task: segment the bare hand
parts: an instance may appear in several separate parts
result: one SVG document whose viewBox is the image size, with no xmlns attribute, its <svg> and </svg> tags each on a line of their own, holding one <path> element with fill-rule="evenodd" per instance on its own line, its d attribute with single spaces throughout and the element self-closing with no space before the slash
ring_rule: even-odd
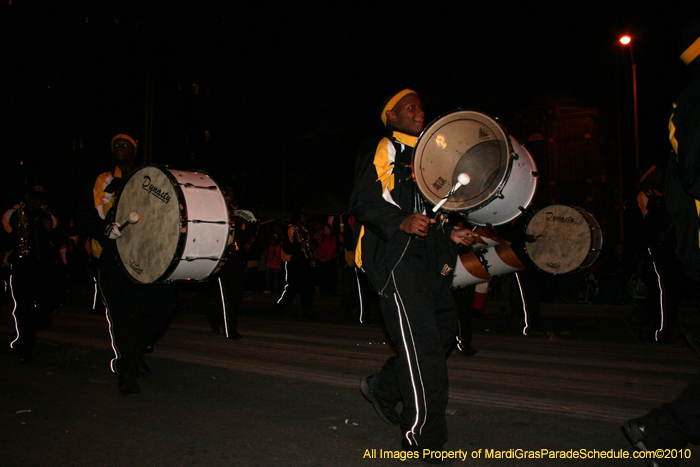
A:
<svg viewBox="0 0 700 467">
<path fill-rule="evenodd" d="M 400 230 L 410 235 L 417 235 L 424 238 L 427 235 L 430 225 L 435 223 L 435 220 L 419 213 L 415 213 L 405 217 L 399 227 Z"/>
<path fill-rule="evenodd" d="M 475 243 L 477 235 L 469 229 L 453 229 L 451 233 L 451 237 L 452 241 L 459 245 L 470 246 Z"/>
</svg>

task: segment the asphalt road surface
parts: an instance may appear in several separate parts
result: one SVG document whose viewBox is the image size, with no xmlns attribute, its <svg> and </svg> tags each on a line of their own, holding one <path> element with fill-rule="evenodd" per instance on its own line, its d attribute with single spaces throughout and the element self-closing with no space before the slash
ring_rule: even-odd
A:
<svg viewBox="0 0 700 467">
<path fill-rule="evenodd" d="M 366 326 L 347 322 L 335 297 L 318 297 L 314 321 L 303 320 L 297 302 L 281 317 L 274 314 L 274 296 L 249 293 L 244 299 L 238 331 L 245 337 L 234 342 L 212 333 L 204 316 L 215 306 L 191 290 L 181 290 L 181 308 L 169 330 L 147 357 L 154 375 L 141 378 L 141 395 L 121 397 L 108 367 L 111 351 L 105 317 L 88 313 L 90 297 L 85 290 L 72 293 L 48 330 L 41 333 L 33 365 L 20 365 L 8 347 L 14 331 L 9 303 L 0 312 L 0 466 L 322 466 L 388 466 L 408 463 L 379 457 L 400 450 L 399 430 L 382 422 L 358 391 L 360 378 L 378 369 L 393 352 L 379 320 Z M 621 434 L 620 423 L 674 398 L 699 367 L 698 358 L 679 336 L 675 345 L 657 346 L 638 343 L 625 328 L 620 315 L 628 308 L 587 305 L 544 305 L 542 331 L 525 337 L 504 327 L 495 310 L 498 303 L 488 303 L 486 316 L 476 321 L 473 345 L 480 353 L 472 359 L 456 354 L 449 358 L 450 400 L 447 413 L 450 439 L 444 449 L 467 458 L 455 465 L 486 466 L 644 466 Z M 700 465 L 700 450 L 693 445 L 681 465 Z M 555 450 L 558 456 L 584 455 L 586 459 L 549 458 Z M 684 319 L 693 319 L 693 310 L 684 310 Z M 534 454 L 545 458 L 516 458 Z"/>
</svg>

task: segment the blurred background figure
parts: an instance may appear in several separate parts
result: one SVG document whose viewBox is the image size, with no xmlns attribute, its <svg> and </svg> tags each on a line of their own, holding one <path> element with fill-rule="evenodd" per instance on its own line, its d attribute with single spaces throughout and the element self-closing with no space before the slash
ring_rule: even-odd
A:
<svg viewBox="0 0 700 467">
<path fill-rule="evenodd" d="M 271 238 L 270 244 L 267 248 L 264 253 L 266 264 L 265 293 L 272 293 L 277 294 L 281 293 L 283 277 L 282 272 L 281 243 L 278 234 L 274 233 Z"/>
<path fill-rule="evenodd" d="M 49 328 L 53 315 L 60 305 L 66 289 L 65 273 L 66 239 L 56 230 L 57 222 L 54 216 L 44 208 L 44 189 L 40 186 L 29 187 L 25 194 L 24 201 L 7 213 L 8 242 L 3 249 L 11 266 L 11 272 L 9 280 L 11 296 L 14 302 L 13 314 L 16 334 L 11 346 L 17 353 L 20 363 L 28 363 L 32 361 L 36 340 L 36 332 Z"/>
</svg>

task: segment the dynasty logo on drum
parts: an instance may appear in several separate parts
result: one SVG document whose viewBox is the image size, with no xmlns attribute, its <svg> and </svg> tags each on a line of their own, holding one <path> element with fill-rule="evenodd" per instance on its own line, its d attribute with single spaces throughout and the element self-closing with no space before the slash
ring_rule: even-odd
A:
<svg viewBox="0 0 700 467">
<path fill-rule="evenodd" d="M 545 216 L 545 220 L 551 222 L 567 223 L 570 224 L 574 223 L 575 219 L 571 216 L 561 216 L 556 215 L 551 212 L 547 212 Z"/>
<path fill-rule="evenodd" d="M 143 271 L 142 268 L 140 268 L 139 264 L 133 260 L 129 260 L 129 262 L 128 264 L 130 269 L 132 269 L 136 274 L 141 275 Z"/>
<path fill-rule="evenodd" d="M 161 201 L 166 205 L 171 199 L 170 193 L 166 192 L 155 186 L 152 183 L 150 176 L 146 175 L 142 184 L 140 187 Z"/>
</svg>

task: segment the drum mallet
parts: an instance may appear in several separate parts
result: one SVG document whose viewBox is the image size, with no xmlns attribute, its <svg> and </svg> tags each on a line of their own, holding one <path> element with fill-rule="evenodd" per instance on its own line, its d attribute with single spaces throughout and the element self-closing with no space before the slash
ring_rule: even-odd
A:
<svg viewBox="0 0 700 467">
<path fill-rule="evenodd" d="M 470 183 L 471 179 L 467 173 L 461 173 L 457 178 L 457 183 L 453 187 L 446 195 L 432 210 L 435 214 L 450 197 L 455 193 L 457 189 Z"/>
<path fill-rule="evenodd" d="M 128 219 L 125 223 L 121 225 L 120 231 L 123 232 L 129 224 L 134 224 L 139 222 L 140 218 L 139 214 L 136 212 L 131 212 L 128 217 Z"/>
</svg>

